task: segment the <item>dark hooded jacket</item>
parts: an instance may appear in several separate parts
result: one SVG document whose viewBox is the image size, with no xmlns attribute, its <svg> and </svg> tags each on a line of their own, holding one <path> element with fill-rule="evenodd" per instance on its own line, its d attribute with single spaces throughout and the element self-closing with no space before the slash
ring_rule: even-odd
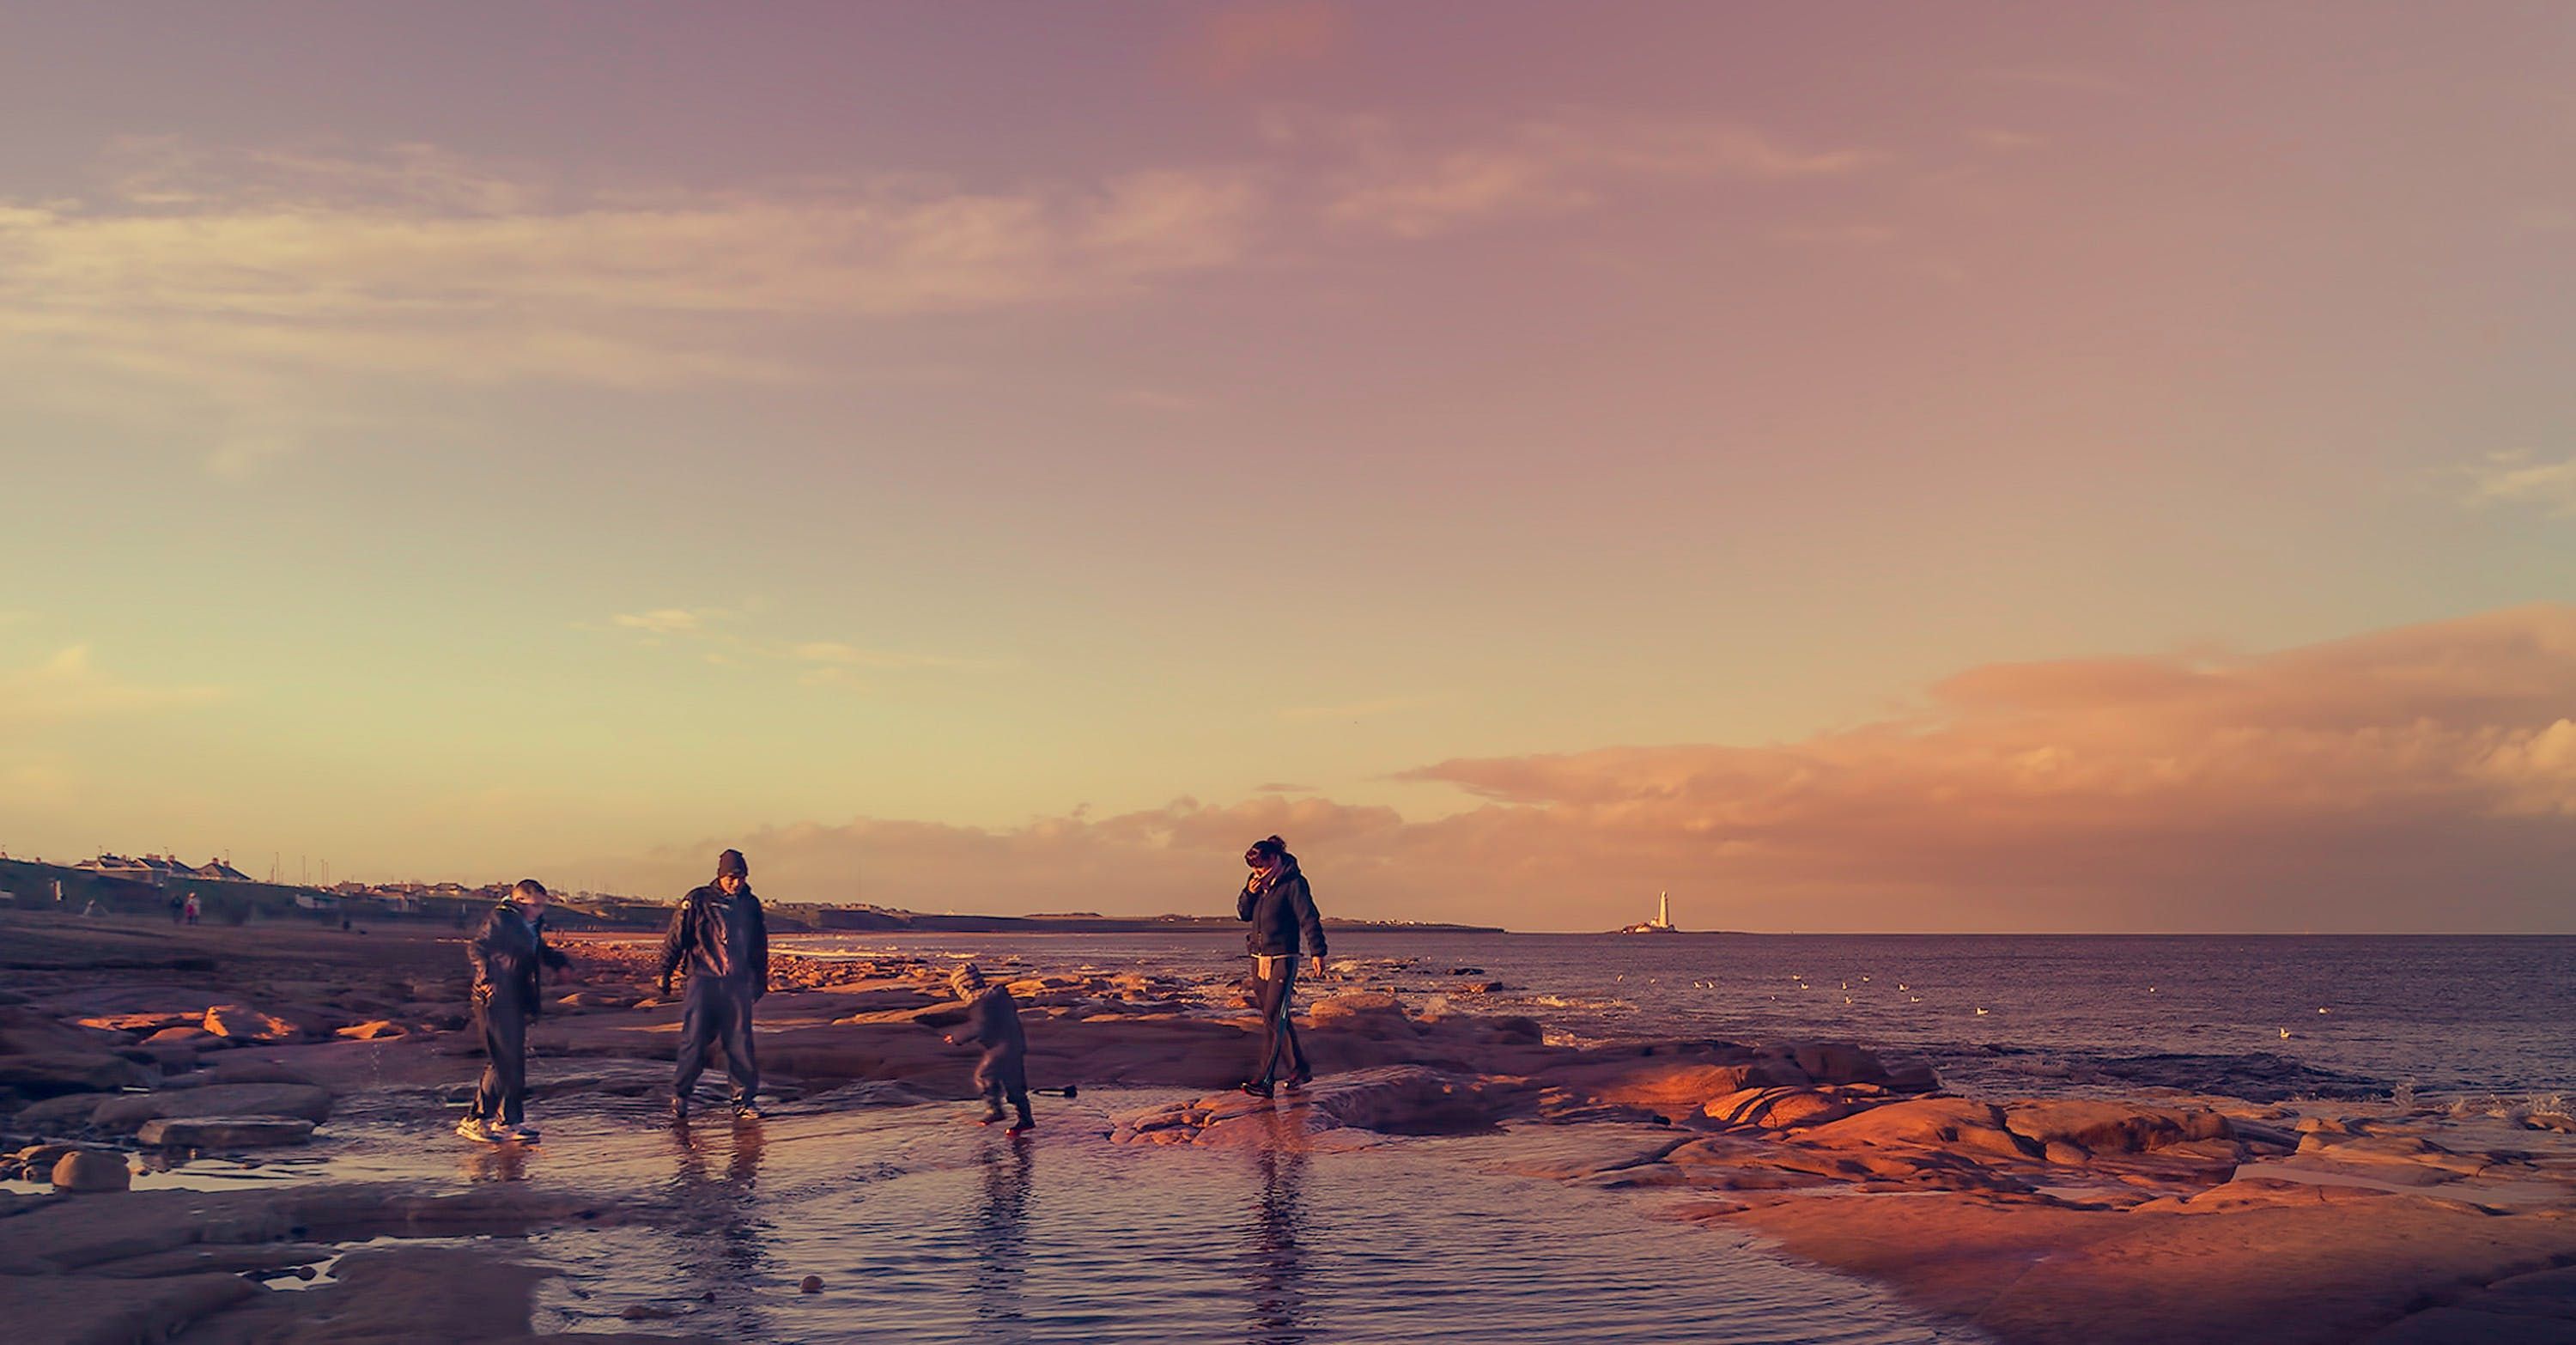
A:
<svg viewBox="0 0 2576 1345">
<path fill-rule="evenodd" d="M 685 960 L 691 980 L 704 978 L 749 991 L 755 999 L 767 992 L 768 954 L 765 919 L 760 902 L 748 887 L 728 898 L 714 883 L 691 890 L 674 914 L 663 945 L 659 976 L 666 981 Z"/>
<path fill-rule="evenodd" d="M 958 1044 L 980 1044 L 989 1055 L 999 1053 L 1013 1059 L 1023 1056 L 1026 1050 L 1025 1035 L 1015 1000 L 1006 986 L 992 985 L 980 991 L 968 1004 L 966 1022 L 959 1031 L 950 1034 Z"/>
<path fill-rule="evenodd" d="M 1249 877 L 1238 898 L 1238 918 L 1252 924 L 1246 940 L 1249 953 L 1262 956 L 1327 956 L 1327 942 L 1309 885 L 1293 857 L 1285 857 L 1280 867 L 1265 882 L 1257 875 Z"/>
<path fill-rule="evenodd" d="M 473 994 L 478 1001 L 507 997 L 533 1009 L 538 1002 L 539 968 L 543 966 L 560 968 L 570 964 L 565 954 L 545 944 L 539 927 L 517 904 L 505 900 L 494 907 L 468 945 L 468 955 L 474 974 Z"/>
</svg>

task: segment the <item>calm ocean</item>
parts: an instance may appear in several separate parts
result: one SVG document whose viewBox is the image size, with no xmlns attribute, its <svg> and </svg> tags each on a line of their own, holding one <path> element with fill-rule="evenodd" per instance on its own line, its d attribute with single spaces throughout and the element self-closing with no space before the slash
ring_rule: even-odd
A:
<svg viewBox="0 0 2576 1345">
<path fill-rule="evenodd" d="M 2299 1096 L 2382 1097 L 2404 1086 L 2425 1094 L 2546 1094 L 2576 1091 L 2576 937 L 2409 936 L 1867 936 L 1702 934 L 1639 936 L 1353 932 L 1334 935 L 1334 958 L 1369 986 L 1393 986 L 1418 1005 L 1535 1016 L 1563 1041 L 1682 1036 L 1753 1040 L 1835 1037 L 1930 1061 L 1952 1086 L 1981 1091 L 2084 1093 L 2167 1087 L 2267 1100 Z M 1134 935 L 799 936 L 781 946 L 1022 958 L 1040 967 L 1148 968 L 1222 974 L 1240 967 L 1238 936 L 1207 933 Z M 1500 993 L 1457 994 L 1461 980 L 1501 980 Z"/>
</svg>

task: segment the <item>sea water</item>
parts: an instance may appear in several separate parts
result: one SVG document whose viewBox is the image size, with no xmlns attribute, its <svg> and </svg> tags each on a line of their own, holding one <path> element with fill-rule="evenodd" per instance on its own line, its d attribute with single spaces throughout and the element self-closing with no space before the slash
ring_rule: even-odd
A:
<svg viewBox="0 0 2576 1345">
<path fill-rule="evenodd" d="M 2384 1097 L 2404 1087 L 2420 1095 L 2544 1095 L 2576 1091 L 2576 938 L 2459 936 L 1831 936 L 1704 934 L 1601 936 L 1352 931 L 1333 935 L 1333 955 L 1360 984 L 1394 987 L 1416 1006 L 1533 1016 L 1561 1041 L 1683 1037 L 1752 1041 L 1833 1038 L 1929 1061 L 1954 1088 L 2028 1094 L 2114 1094 L 2164 1087 L 2269 1101 L 2301 1096 Z M 1242 966 L 1239 938 L 1193 934 L 796 936 L 781 947 L 1023 959 L 1036 966 L 1236 975 Z M 1500 980 L 1502 991 L 1470 994 L 1462 986 Z"/>
</svg>

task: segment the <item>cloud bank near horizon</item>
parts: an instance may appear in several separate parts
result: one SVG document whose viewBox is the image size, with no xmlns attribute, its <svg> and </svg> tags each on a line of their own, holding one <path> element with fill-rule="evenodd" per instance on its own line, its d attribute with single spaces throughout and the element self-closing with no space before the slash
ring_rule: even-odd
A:
<svg viewBox="0 0 2576 1345">
<path fill-rule="evenodd" d="M 1447 919 L 1531 929 L 1608 927 L 1670 888 L 1691 927 L 1766 930 L 2564 930 L 2576 826 L 2576 607 L 2538 604 L 2257 655 L 2153 655 L 1982 665 L 1938 682 L 1913 712 L 1793 742 L 1756 747 L 1692 744 L 1442 761 L 1401 777 L 1462 790 L 1474 803 L 1451 816 L 1410 820 L 1391 808 L 1270 794 L 1227 805 L 1189 800 L 1104 817 L 1082 810 L 1005 830 L 864 817 L 838 826 L 804 822 L 662 850 L 620 871 L 654 888 L 690 879 L 722 843 L 745 847 L 763 887 L 783 900 L 865 900 L 918 910 L 1159 912 L 1221 910 L 1243 844 L 1276 831 L 1304 856 L 1328 912 L 1359 917 Z"/>
</svg>

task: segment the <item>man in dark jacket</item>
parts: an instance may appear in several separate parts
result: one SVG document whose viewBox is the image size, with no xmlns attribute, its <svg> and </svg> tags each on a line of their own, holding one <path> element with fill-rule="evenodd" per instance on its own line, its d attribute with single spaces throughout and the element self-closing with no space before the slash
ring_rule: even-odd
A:
<svg viewBox="0 0 2576 1345">
<path fill-rule="evenodd" d="M 980 971 L 970 963 L 958 967 L 951 977 L 951 987 L 968 1005 L 968 1019 L 962 1029 L 943 1038 L 951 1044 L 979 1044 L 984 1048 L 972 1081 L 988 1107 L 982 1122 L 988 1125 L 1002 1119 L 1005 1095 L 1016 1109 L 1018 1121 L 1006 1132 L 1017 1136 L 1034 1127 L 1025 1069 L 1026 1040 L 1016 1003 L 1007 986 L 988 986 Z"/>
<path fill-rule="evenodd" d="M 732 1106 L 738 1119 L 759 1119 L 755 1104 L 758 1076 L 753 1036 L 753 1006 L 767 991 L 768 959 L 765 919 L 759 900 L 748 887 L 746 860 L 738 850 L 727 849 L 718 857 L 716 881 L 689 892 L 675 913 L 664 942 L 660 973 L 660 993 L 669 997 L 673 972 L 685 962 L 688 970 L 671 1112 L 675 1121 L 686 1121 L 693 1087 L 705 1066 L 708 1046 L 721 1044 L 732 1086 Z"/>
<path fill-rule="evenodd" d="M 472 1005 L 488 1062 L 470 1111 L 457 1127 L 458 1134 L 480 1141 L 533 1141 L 537 1130 L 524 1125 L 526 1028 L 540 1013 L 539 975 L 541 966 L 565 967 L 569 959 L 543 941 L 542 918 L 551 896 L 537 880 L 523 879 L 489 914 L 467 948 L 473 972 Z"/>
<path fill-rule="evenodd" d="M 1263 1022 L 1263 1056 L 1254 1076 L 1240 1087 L 1246 1093 L 1267 1098 L 1281 1080 L 1291 1089 L 1301 1087 L 1312 1078 L 1293 1026 L 1291 1002 L 1296 965 L 1301 949 L 1310 956 L 1313 974 L 1322 975 L 1327 948 L 1322 922 L 1296 858 L 1287 852 L 1281 838 L 1274 835 L 1254 844 L 1244 857 L 1251 871 L 1238 897 L 1238 918 L 1251 923 L 1246 945 L 1255 962 L 1255 999 Z"/>
</svg>

